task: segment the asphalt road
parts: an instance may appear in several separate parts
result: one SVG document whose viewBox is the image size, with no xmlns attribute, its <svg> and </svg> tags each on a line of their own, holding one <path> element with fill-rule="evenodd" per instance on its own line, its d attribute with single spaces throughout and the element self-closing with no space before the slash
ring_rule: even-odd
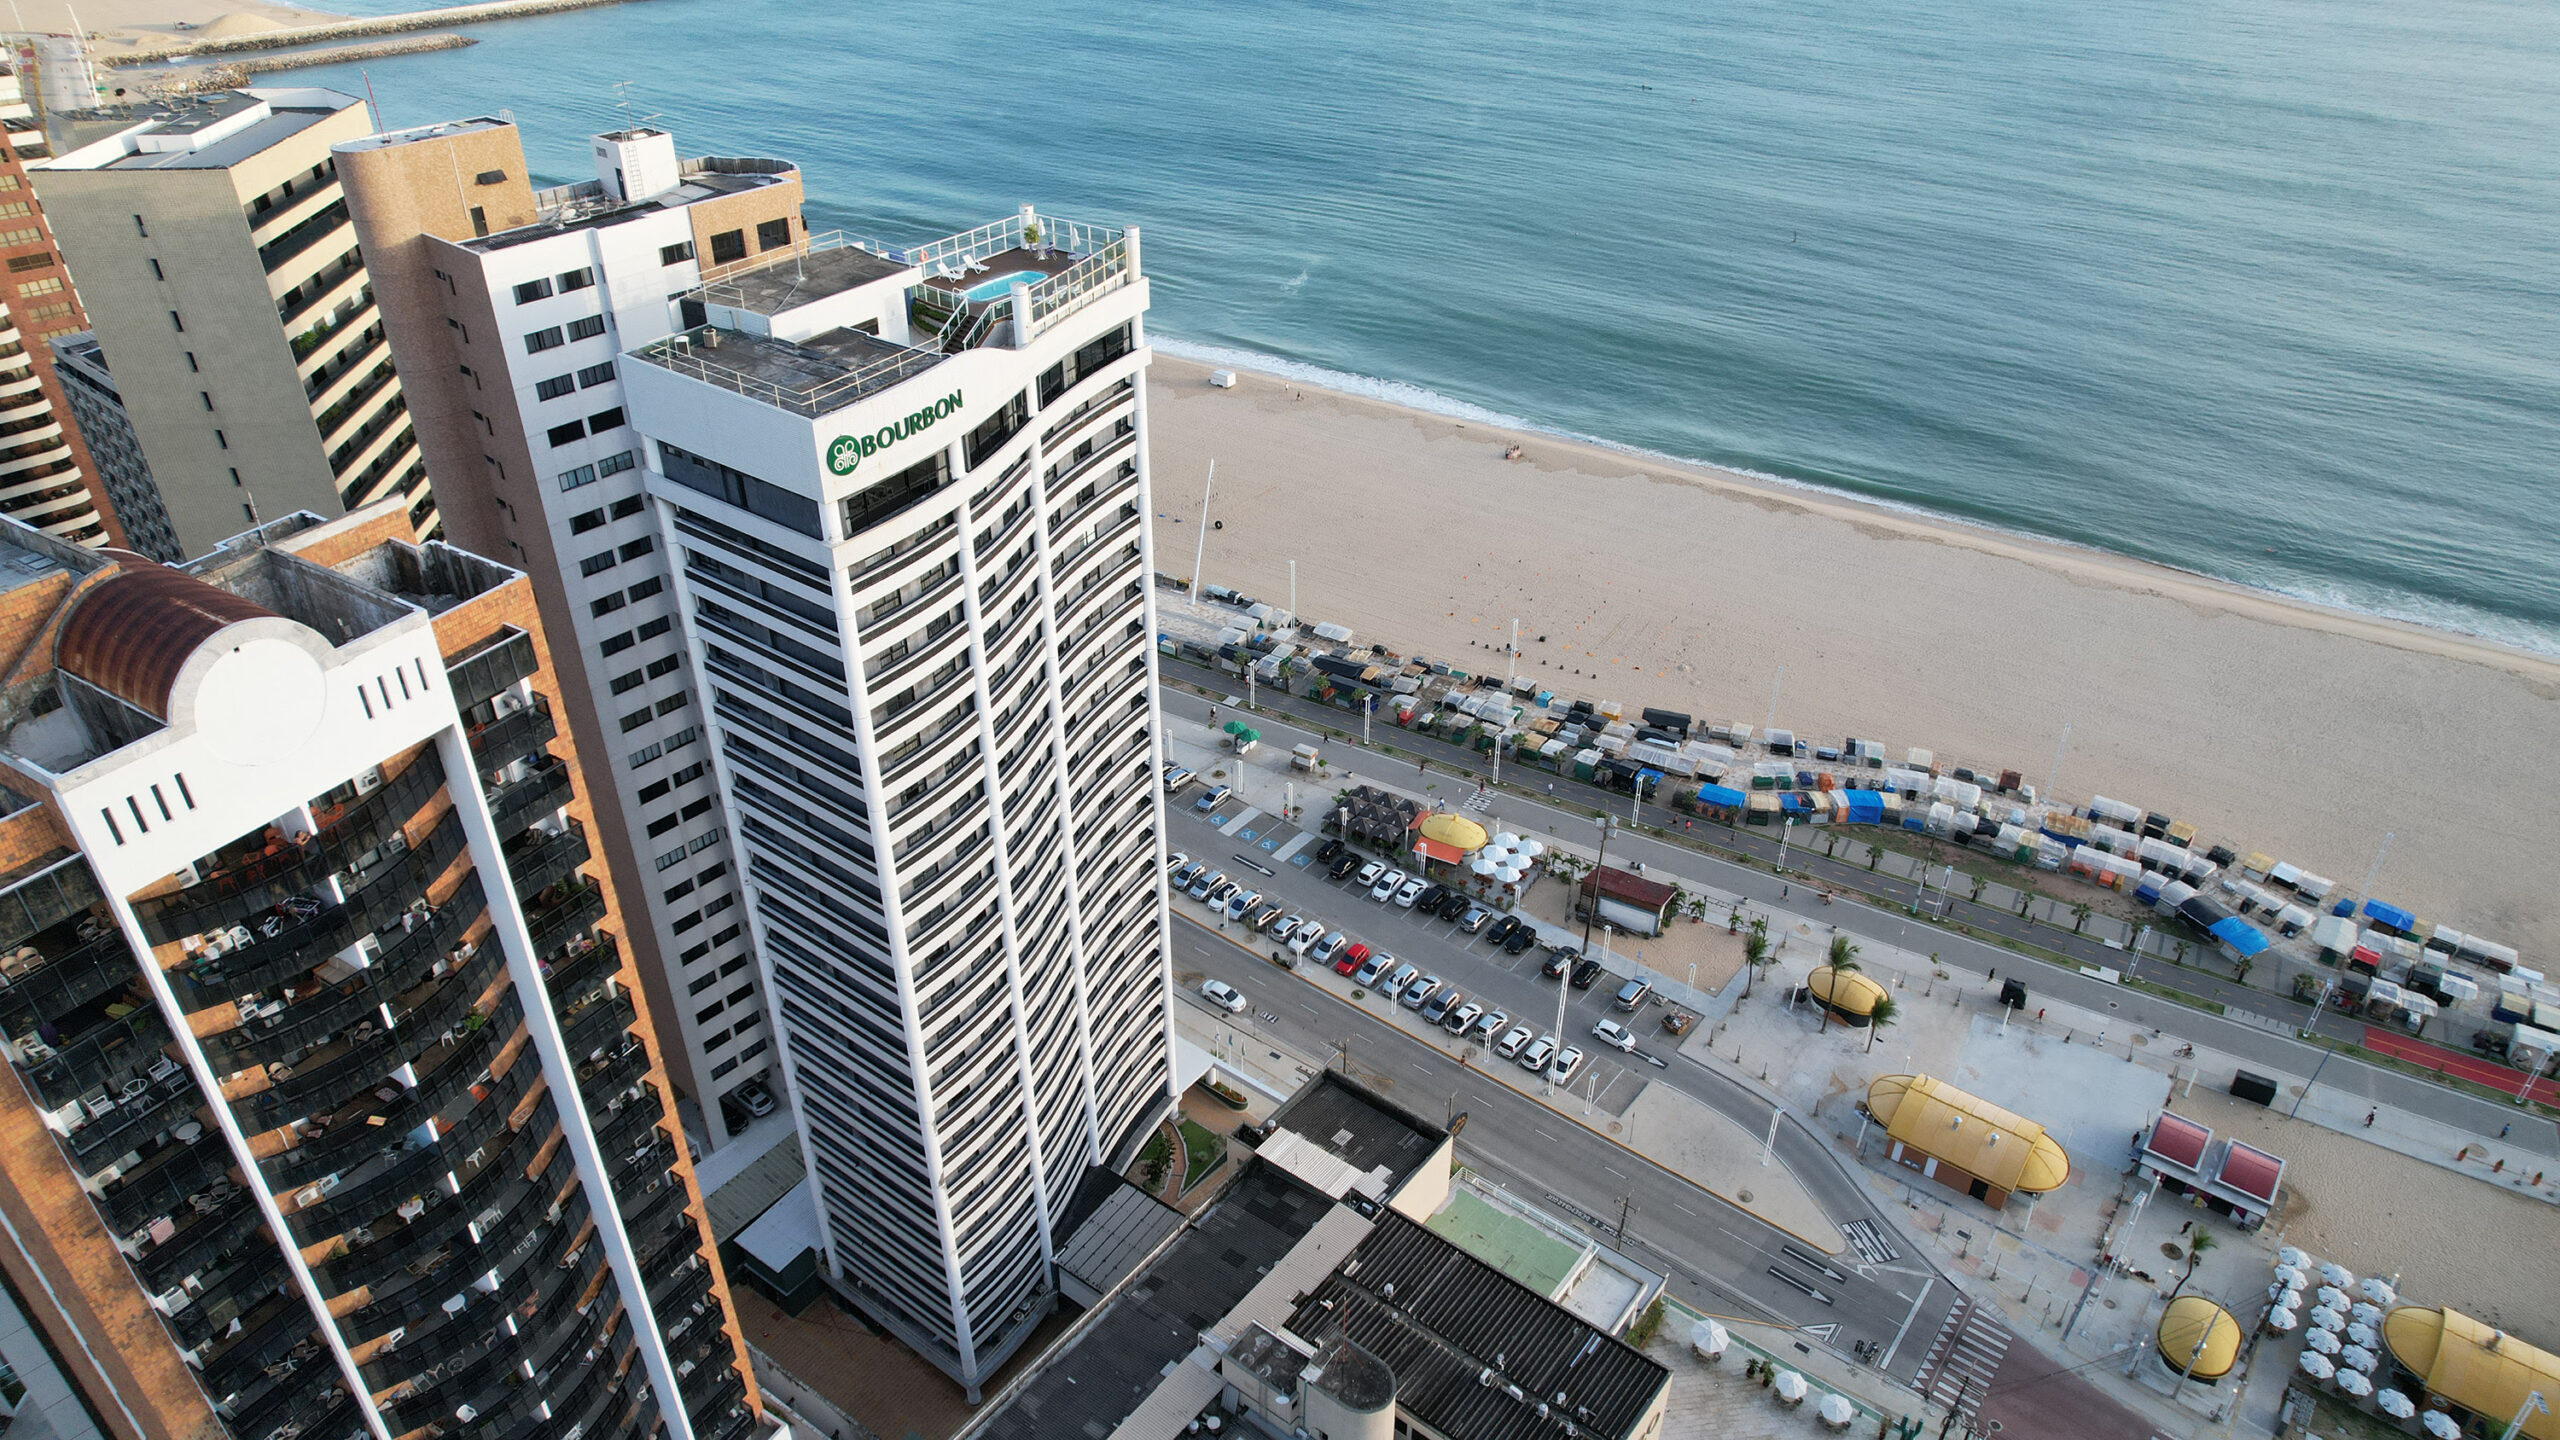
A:
<svg viewBox="0 0 2560 1440">
<path fill-rule="evenodd" d="M 2221 1017 L 1932 925 L 1892 907 L 1915 900 L 1917 887 L 1791 847 L 1786 877 L 1706 855 L 1697 849 L 1622 830 L 1609 841 L 1609 854 L 1704 882 L 1756 904 L 1803 910 L 1794 889 L 1855 886 L 1882 894 L 1886 907 L 1844 898 L 1819 910 L 1822 920 L 1939 959 L 1940 963 L 1985 979 L 2004 970 L 2037 993 L 2124 1021 L 2107 1034 L 2117 1040 L 2138 1030 L 2163 1032 L 2283 1074 L 2318 1075 L 2320 1085 L 2371 1103 L 2389 1104 L 2471 1135 L 2488 1136 L 2513 1123 L 2512 1145 L 2560 1158 L 2560 1126 L 2516 1108 L 2340 1055 L 2322 1064 L 2323 1051 L 2285 1034 Z M 1295 716 L 1335 729 L 1358 730 L 1358 717 L 1302 698 L 1262 691 L 1256 721 L 1269 743 L 1285 747 L 1303 738 L 1320 740 L 1334 770 L 1403 787 L 1423 778 L 1406 762 L 1295 729 L 1278 717 Z M 2309 1005 L 2161 961 L 2141 961 L 2130 969 L 2162 984 L 2301 1029 L 2315 1021 Z M 2010 934 L 2092 966 L 2128 969 L 2129 953 L 1931 890 L 1968 927 Z M 1513 772 L 1516 783 L 1552 784 L 1557 797 L 1674 829 L 1688 816 L 1543 771 Z M 1378 722 L 1372 737 L 1427 759 L 1434 774 L 1477 778 L 1485 774 L 1485 756 Z M 1591 817 L 1511 789 L 1499 801 L 1500 814 L 1555 835 L 1597 834 Z M 1774 862 L 1779 842 L 1763 829 L 1716 826 L 1714 844 Z M 1168 684 L 1160 697 L 1165 711 L 1206 722 L 1212 701 Z M 1166 673 L 1214 689 L 1234 684 L 1233 678 L 1167 658 Z M 2360 1039 L 2362 1025 L 2331 1012 L 2317 1017 L 2320 1034 Z M 2228 1075 L 2200 1076 L 2207 1086 L 2228 1085 Z"/>
</svg>

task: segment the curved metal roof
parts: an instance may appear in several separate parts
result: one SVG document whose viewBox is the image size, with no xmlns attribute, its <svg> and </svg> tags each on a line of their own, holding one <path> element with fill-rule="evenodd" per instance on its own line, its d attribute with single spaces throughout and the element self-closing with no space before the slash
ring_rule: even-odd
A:
<svg viewBox="0 0 2560 1440">
<path fill-rule="evenodd" d="M 2195 1380 L 2212 1381 L 2225 1377 L 2235 1364 L 2242 1338 L 2241 1328 L 2229 1312 L 2206 1297 L 2188 1294 L 2172 1301 L 2165 1309 L 2155 1333 L 2161 1359 L 2174 1371 Z"/>
<path fill-rule="evenodd" d="M 1845 1015 L 1863 1017 L 1872 1013 L 1877 1003 L 1887 998 L 1889 993 L 1881 983 L 1860 972 L 1839 972 L 1827 964 L 1813 970 L 1807 977 L 1807 988 L 1814 999 Z"/>
<path fill-rule="evenodd" d="M 103 553 L 119 563 L 120 571 L 81 592 L 61 626 L 56 649 L 57 665 L 159 719 L 167 720 L 169 694 L 182 668 L 203 642 L 230 625 L 249 619 L 273 618 L 273 612 L 245 598 L 128 551 L 110 550 Z"/>
<path fill-rule="evenodd" d="M 2502 1425 L 2519 1413 L 2529 1393 L 2560 1394 L 2560 1358 L 2455 1310 L 2400 1305 L 2383 1316 L 2382 1339 L 2396 1361 L 2421 1377 L 2426 1391 Z M 2530 1440 L 2553 1440 L 2560 1435 L 2560 1420 L 2547 1413 L 2526 1414 L 2520 1434 Z"/>
<path fill-rule="evenodd" d="M 2057 1189 L 2069 1176 L 2069 1161 L 2061 1146 L 2038 1124 L 1928 1075 L 1887 1075 L 1872 1081 L 1867 1096 L 1868 1111 L 1892 1138 L 2005 1190 L 2034 1193 Z"/>
</svg>

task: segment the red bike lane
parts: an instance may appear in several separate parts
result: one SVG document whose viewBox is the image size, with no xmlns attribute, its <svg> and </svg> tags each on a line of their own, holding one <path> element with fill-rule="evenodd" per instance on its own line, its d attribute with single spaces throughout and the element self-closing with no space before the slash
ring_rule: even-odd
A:
<svg viewBox="0 0 2560 1440">
<path fill-rule="evenodd" d="M 2514 1096 L 2522 1087 L 2522 1072 L 2472 1054 L 2460 1052 L 2369 1026 L 2365 1027 L 2362 1046 L 2376 1052 L 2418 1064 Z M 2536 1079 L 2530 1082 L 2529 1097 L 2546 1104 L 2560 1105 L 2560 1086 L 2548 1080 Z"/>
</svg>

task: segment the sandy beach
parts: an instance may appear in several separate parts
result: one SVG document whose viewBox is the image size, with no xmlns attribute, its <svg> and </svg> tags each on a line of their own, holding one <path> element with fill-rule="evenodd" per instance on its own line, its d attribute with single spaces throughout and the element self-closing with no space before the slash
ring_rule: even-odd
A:
<svg viewBox="0 0 2560 1440">
<path fill-rule="evenodd" d="M 32 32 L 69 34 L 82 25 L 97 37 L 96 52 L 102 59 L 134 49 L 156 48 L 193 39 L 219 38 L 290 26 L 327 23 L 346 18 L 334 12 L 254 0 L 18 0 L 17 21 Z"/>
<path fill-rule="evenodd" d="M 2198 823 L 2205 838 L 2287 859 L 2354 890 L 2393 831 L 2375 893 L 2428 917 L 2547 956 L 2560 928 L 2545 902 L 2560 786 L 2560 664 L 2449 634 L 2312 607 L 2152 566 L 1896 513 L 1702 467 L 1650 462 L 1607 449 L 1462 421 L 1247 372 L 1233 391 L 1207 386 L 1207 366 L 1159 356 L 1148 393 L 1158 566 L 1176 576 L 1192 570 L 1204 474 L 1218 462 L 1206 579 L 1284 604 L 1295 559 L 1299 615 L 1353 626 L 1360 639 L 1478 671 L 1500 671 L 1511 618 L 1521 619 L 1520 672 L 1565 695 L 1685 710 L 1705 721 L 1767 722 L 1778 667 L 1785 666 L 1774 723 L 1833 745 L 1847 735 L 1933 749 L 1943 764 L 2015 769 L 2041 786 L 2070 723 L 2056 791 L 2075 800 L 2101 793 Z"/>
</svg>

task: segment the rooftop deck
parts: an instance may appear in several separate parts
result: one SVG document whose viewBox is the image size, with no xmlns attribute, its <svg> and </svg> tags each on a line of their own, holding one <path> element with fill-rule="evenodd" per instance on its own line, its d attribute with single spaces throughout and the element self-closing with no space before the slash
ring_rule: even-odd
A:
<svg viewBox="0 0 2560 1440">
<path fill-rule="evenodd" d="M 784 255 L 760 257 L 754 265 L 731 270 L 704 286 L 703 297 L 709 302 L 768 316 L 906 272 L 909 265 L 850 242 L 821 249 L 814 241 L 812 248 Z"/>
<path fill-rule="evenodd" d="M 632 357 L 812 419 L 921 373 L 946 358 L 940 352 L 910 348 L 841 327 L 797 343 L 704 325 L 631 352 Z"/>
</svg>

